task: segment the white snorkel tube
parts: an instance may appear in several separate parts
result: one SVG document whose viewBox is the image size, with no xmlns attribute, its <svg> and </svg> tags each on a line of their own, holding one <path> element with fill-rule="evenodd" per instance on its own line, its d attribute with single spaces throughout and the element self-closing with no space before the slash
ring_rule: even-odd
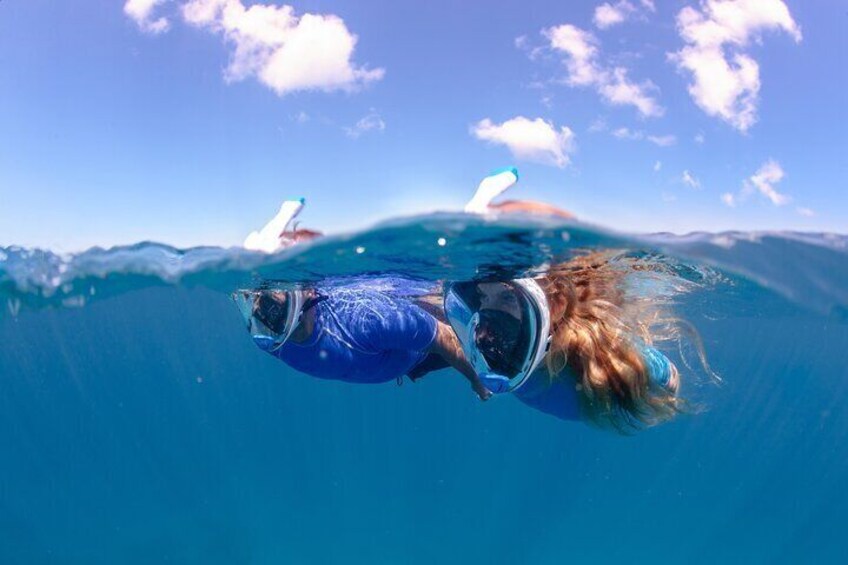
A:
<svg viewBox="0 0 848 565">
<path fill-rule="evenodd" d="M 485 214 L 489 212 L 489 206 L 492 201 L 519 181 L 518 170 L 514 167 L 508 167 L 496 171 L 482 180 L 472 198 L 466 205 L 464 209 L 465 213 L 480 214 Z"/>
<path fill-rule="evenodd" d="M 289 227 L 302 210 L 305 205 L 305 199 L 302 198 L 294 200 L 287 200 L 283 202 L 277 215 L 271 220 L 259 231 L 254 231 L 249 234 L 245 240 L 243 245 L 246 249 L 268 253 L 273 253 L 283 248 L 284 246 L 281 236 Z"/>
</svg>

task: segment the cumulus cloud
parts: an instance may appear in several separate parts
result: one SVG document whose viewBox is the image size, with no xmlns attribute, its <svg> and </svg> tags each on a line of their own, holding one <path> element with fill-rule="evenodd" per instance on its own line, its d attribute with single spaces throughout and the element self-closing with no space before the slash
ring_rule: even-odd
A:
<svg viewBox="0 0 848 565">
<path fill-rule="evenodd" d="M 630 80 L 627 69 L 619 66 L 610 68 L 600 61 L 598 40 L 592 33 L 569 24 L 564 24 L 543 30 L 543 35 L 548 41 L 550 49 L 564 56 L 564 61 L 567 72 L 565 83 L 573 87 L 594 87 L 604 100 L 614 105 L 627 105 L 634 106 L 642 116 L 653 117 L 662 115 L 664 110 L 652 95 L 658 89 L 652 82 L 646 81 L 638 83 Z"/>
<path fill-rule="evenodd" d="M 645 11 L 653 12 L 656 10 L 653 0 L 642 0 L 637 7 L 633 2 L 626 0 L 620 0 L 614 4 L 606 2 L 596 7 L 593 16 L 593 21 L 598 28 L 603 29 L 607 29 L 615 25 L 620 24 L 641 14 Z"/>
<path fill-rule="evenodd" d="M 379 114 L 372 108 L 369 113 L 358 121 L 354 126 L 343 128 L 347 136 L 353 139 L 359 138 L 362 134 L 373 131 L 381 132 L 385 130 L 386 124 Z"/>
<path fill-rule="evenodd" d="M 629 140 L 645 140 L 661 147 L 667 147 L 675 144 L 677 140 L 676 136 L 668 134 L 666 135 L 651 135 L 639 130 L 632 130 L 626 127 L 621 127 L 612 131 L 612 135 L 618 139 Z"/>
<path fill-rule="evenodd" d="M 291 6 L 256 3 L 247 6 L 240 0 L 189 0 L 181 4 L 182 19 L 190 25 L 220 35 L 231 48 L 230 58 L 224 73 L 226 81 L 240 81 L 253 77 L 282 96 L 291 92 L 312 90 L 329 91 L 339 90 L 353 91 L 372 81 L 380 80 L 384 74 L 383 68 L 370 69 L 353 63 L 352 58 L 358 38 L 348 30 L 343 20 L 333 14 L 310 14 L 297 15 Z M 170 22 L 164 17 L 154 18 L 154 9 L 169 0 L 128 0 L 124 7 L 125 13 L 136 22 L 142 30 L 160 34 L 168 29 Z"/>
<path fill-rule="evenodd" d="M 684 170 L 681 179 L 683 183 L 691 188 L 696 189 L 700 189 L 701 185 L 700 181 L 688 170 Z"/>
<path fill-rule="evenodd" d="M 726 193 L 721 196 L 722 201 L 730 207 L 734 207 L 745 201 L 753 194 L 759 194 L 776 206 L 782 206 L 790 202 L 791 198 L 777 190 L 777 186 L 783 179 L 785 174 L 780 164 L 775 159 L 770 159 L 761 166 L 756 172 L 743 182 L 741 190 L 736 194 Z M 805 208 L 797 208 L 798 213 L 804 215 L 800 210 L 809 210 Z"/>
<path fill-rule="evenodd" d="M 718 117 L 744 133 L 757 121 L 758 98 L 760 87 L 759 64 L 745 51 L 751 42 L 759 42 L 764 31 L 786 31 L 799 43 L 802 38 L 801 31 L 782 0 L 700 0 L 699 9 L 687 5 L 678 14 L 676 20 L 678 33 L 686 44 L 682 49 L 669 55 L 680 71 L 691 73 L 692 81 L 687 89 L 697 105 L 709 115 Z"/>
<path fill-rule="evenodd" d="M 551 165 L 562 168 L 568 165 L 575 146 L 574 135 L 571 129 L 565 126 L 557 128 L 554 124 L 541 118 L 532 120 L 522 116 L 518 116 L 497 125 L 487 118 L 472 126 L 471 133 L 478 139 L 491 143 L 505 145 L 516 158 Z"/>
<path fill-rule="evenodd" d="M 780 206 L 789 202 L 789 197 L 777 191 L 776 185 L 781 182 L 785 175 L 783 169 L 777 161 L 773 160 L 769 160 L 760 167 L 757 172 L 748 179 L 745 184 L 748 191 L 755 190 L 772 202 L 775 206 Z"/>
<path fill-rule="evenodd" d="M 169 29 L 170 23 L 166 17 L 154 17 L 154 12 L 155 8 L 169 0 L 127 0 L 124 5 L 124 13 L 136 23 L 142 31 L 155 34 L 163 33 Z"/>
<path fill-rule="evenodd" d="M 297 91 L 315 90 L 328 91 L 340 90 L 353 91 L 370 82 L 381 79 L 384 74 L 383 68 L 369 69 L 355 65 L 351 60 L 358 38 L 348 30 L 343 20 L 335 15 L 310 14 L 296 15 L 292 7 L 258 4 L 247 7 L 239 0 L 191 0 L 182 6 L 183 18 L 191 25 L 222 35 L 232 49 L 225 76 L 228 81 L 238 81 L 253 77 L 281 95 Z"/>
<path fill-rule="evenodd" d="M 597 6 L 594 12 L 593 21 L 598 28 L 605 29 L 624 22 L 635 9 L 633 5 L 626 0 L 622 0 L 614 5 L 607 3 Z"/>
</svg>

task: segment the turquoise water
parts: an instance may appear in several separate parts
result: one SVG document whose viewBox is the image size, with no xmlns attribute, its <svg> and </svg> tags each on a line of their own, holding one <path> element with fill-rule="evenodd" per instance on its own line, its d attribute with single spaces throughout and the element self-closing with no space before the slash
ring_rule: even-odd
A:
<svg viewBox="0 0 848 565">
<path fill-rule="evenodd" d="M 477 563 L 650 562 L 841 563 L 847 559 L 841 523 L 848 500 L 848 368 L 848 237 L 819 234 L 762 233 L 626 236 L 583 225 L 527 218 L 490 222 L 461 215 L 438 215 L 393 221 L 361 234 L 334 237 L 272 256 L 214 248 L 179 250 L 151 244 L 65 256 L 17 248 L 0 249 L 0 563 Z M 615 248 L 663 267 L 634 291 L 666 299 L 699 330 L 720 385 L 703 378 L 683 385 L 706 409 L 630 437 L 558 421 L 506 397 L 478 403 L 463 380 L 446 370 L 414 384 L 367 386 L 313 380 L 255 349 L 228 294 L 234 288 L 270 281 L 279 285 L 353 277 L 400 276 L 426 282 L 536 273 L 580 250 Z"/>
</svg>

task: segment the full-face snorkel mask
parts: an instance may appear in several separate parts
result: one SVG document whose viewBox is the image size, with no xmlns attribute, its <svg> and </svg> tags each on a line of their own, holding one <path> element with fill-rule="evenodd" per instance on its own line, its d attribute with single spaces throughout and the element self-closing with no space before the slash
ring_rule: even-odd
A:
<svg viewBox="0 0 848 565">
<path fill-rule="evenodd" d="M 242 290 L 234 292 L 232 298 L 236 303 L 247 325 L 247 329 L 259 347 L 270 352 L 276 351 L 289 339 L 301 320 L 308 301 L 306 292 L 302 290 L 267 290 L 263 291 L 249 290 Z"/>
<path fill-rule="evenodd" d="M 519 279 L 505 282 L 477 282 L 453 283 L 447 286 L 444 301 L 445 314 L 460 342 L 467 359 L 487 389 L 494 393 L 512 392 L 522 386 L 542 361 L 547 351 L 550 338 L 550 316 L 548 304 L 544 292 L 534 279 Z"/>
</svg>

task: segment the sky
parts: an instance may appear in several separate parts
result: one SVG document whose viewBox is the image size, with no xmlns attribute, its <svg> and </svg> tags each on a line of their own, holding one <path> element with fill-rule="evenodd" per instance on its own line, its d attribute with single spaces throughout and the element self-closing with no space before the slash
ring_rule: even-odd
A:
<svg viewBox="0 0 848 565">
<path fill-rule="evenodd" d="M 387 217 L 461 208 L 485 174 L 515 164 L 522 178 L 509 197 L 543 200 L 573 211 L 585 221 L 628 232 L 754 230 L 848 231 L 846 77 L 848 7 L 840 0 L 743 0 L 491 1 L 315 0 L 282 3 L 242 0 L 0 0 L 0 244 L 68 251 L 153 240 L 178 246 L 240 244 L 249 231 L 261 227 L 287 198 L 306 197 L 302 225 L 332 233 L 365 228 Z"/>
</svg>

